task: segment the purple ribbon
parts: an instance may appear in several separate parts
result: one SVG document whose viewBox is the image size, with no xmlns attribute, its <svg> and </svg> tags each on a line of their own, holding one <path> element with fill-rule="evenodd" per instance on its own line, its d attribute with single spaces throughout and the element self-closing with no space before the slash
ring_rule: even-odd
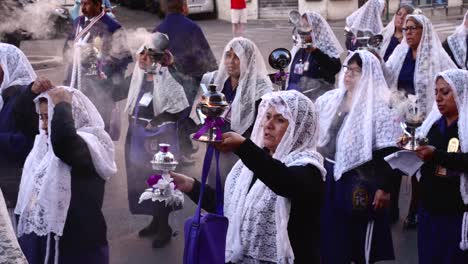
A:
<svg viewBox="0 0 468 264">
<path fill-rule="evenodd" d="M 213 118 L 209 117 L 208 116 L 205 120 L 205 124 L 203 126 L 193 137 L 194 139 L 198 139 L 211 128 L 216 128 L 216 135 L 215 139 L 217 140 L 221 140 L 222 138 L 221 125 L 222 127 L 225 123 L 224 119 L 220 117 Z"/>
<path fill-rule="evenodd" d="M 149 187 L 152 187 L 158 183 L 158 181 L 162 179 L 162 175 L 152 175 L 151 177 L 146 180 L 148 181 L 146 181 Z M 177 189 L 177 186 L 174 182 L 174 189 Z"/>
<path fill-rule="evenodd" d="M 274 81 L 277 82 L 279 82 L 287 79 L 288 73 L 284 72 L 278 72 L 276 73 L 275 73 L 274 77 Z"/>
<path fill-rule="evenodd" d="M 160 175 L 153 175 L 149 178 L 148 178 L 146 182 L 147 182 L 148 186 L 152 187 L 156 184 L 157 184 L 160 179 L 162 179 L 162 176 Z"/>
</svg>

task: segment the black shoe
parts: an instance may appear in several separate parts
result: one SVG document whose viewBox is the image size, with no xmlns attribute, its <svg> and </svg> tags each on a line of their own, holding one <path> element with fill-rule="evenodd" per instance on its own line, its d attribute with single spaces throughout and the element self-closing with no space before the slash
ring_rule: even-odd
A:
<svg viewBox="0 0 468 264">
<path fill-rule="evenodd" d="M 413 229 L 417 228 L 418 223 L 417 214 L 409 214 L 406 218 L 403 224 L 403 228 L 406 229 Z"/>
<path fill-rule="evenodd" d="M 156 235 L 158 230 L 157 225 L 155 222 L 156 221 L 151 221 L 151 223 L 147 226 L 138 232 L 138 236 L 141 237 L 147 237 L 151 236 Z"/>
<path fill-rule="evenodd" d="M 161 232 L 158 232 L 157 237 L 153 240 L 152 245 L 153 248 L 161 248 L 168 244 L 170 241 L 173 234 L 172 228 L 170 227 L 168 227 L 168 228 Z"/>
</svg>

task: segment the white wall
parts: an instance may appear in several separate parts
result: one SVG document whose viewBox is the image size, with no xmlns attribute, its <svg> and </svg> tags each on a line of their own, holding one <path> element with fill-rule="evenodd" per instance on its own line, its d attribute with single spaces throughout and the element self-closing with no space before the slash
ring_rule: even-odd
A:
<svg viewBox="0 0 468 264">
<path fill-rule="evenodd" d="M 299 0 L 299 11 L 302 13 L 306 11 L 314 11 L 320 13 L 325 19 L 330 20 L 337 20 L 344 19 L 350 14 L 357 9 L 358 4 L 358 0 L 347 0 L 343 1 L 335 0 L 334 1 L 328 0 L 323 0 L 319 2 L 308 2 L 304 0 Z"/>
<path fill-rule="evenodd" d="M 459 7 L 461 6 L 463 1 L 461 0 L 448 0 L 448 6 L 451 7 Z"/>
<path fill-rule="evenodd" d="M 324 17 L 325 19 L 327 16 L 327 2 L 330 0 L 323 0 L 319 2 L 307 2 L 303 0 L 299 0 L 298 4 L 299 6 L 299 11 L 301 14 L 307 11 L 314 11 L 320 13 L 320 15 Z"/>
<path fill-rule="evenodd" d="M 328 13 L 326 19 L 329 20 L 337 20 L 344 19 L 348 16 L 353 12 L 358 9 L 358 0 L 346 1 L 332 1 L 328 0 L 328 8 L 327 6 Z"/>
<path fill-rule="evenodd" d="M 230 21 L 230 1 L 228 0 L 215 0 L 216 4 L 218 16 L 219 19 L 226 20 Z"/>
</svg>

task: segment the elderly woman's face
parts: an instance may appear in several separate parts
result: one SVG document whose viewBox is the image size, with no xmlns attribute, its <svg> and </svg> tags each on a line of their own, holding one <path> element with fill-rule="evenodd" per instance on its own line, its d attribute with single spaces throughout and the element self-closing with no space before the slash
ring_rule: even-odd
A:
<svg viewBox="0 0 468 264">
<path fill-rule="evenodd" d="M 417 49 L 421 40 L 422 37 L 423 27 L 415 22 L 413 19 L 408 19 L 406 23 L 405 30 L 407 42 L 409 46 L 413 49 Z"/>
<path fill-rule="evenodd" d="M 224 65 L 228 74 L 230 77 L 239 78 L 240 76 L 240 60 L 233 50 L 232 47 L 230 50 L 225 53 L 225 56 Z"/>
<path fill-rule="evenodd" d="M 140 54 L 138 60 L 139 68 L 143 70 L 144 70 L 148 69 L 149 65 L 150 67 L 152 63 L 151 57 L 150 57 L 147 49 L 144 49 Z"/>
<path fill-rule="evenodd" d="M 455 101 L 453 89 L 450 86 L 443 78 L 439 78 L 436 82 L 436 85 L 435 94 L 437 106 L 440 112 L 443 116 L 453 116 L 458 114 L 458 111 L 457 106 Z"/>
<path fill-rule="evenodd" d="M 345 87 L 348 91 L 352 91 L 355 87 L 360 79 L 362 74 L 362 70 L 360 66 L 356 63 L 354 62 L 348 65 L 344 65 L 344 81 Z"/>
<path fill-rule="evenodd" d="M 273 153 L 275 152 L 277 147 L 281 141 L 287 129 L 289 124 L 288 120 L 278 113 L 274 107 L 270 107 L 267 111 L 265 118 L 263 122 L 263 128 L 264 146 Z"/>
</svg>

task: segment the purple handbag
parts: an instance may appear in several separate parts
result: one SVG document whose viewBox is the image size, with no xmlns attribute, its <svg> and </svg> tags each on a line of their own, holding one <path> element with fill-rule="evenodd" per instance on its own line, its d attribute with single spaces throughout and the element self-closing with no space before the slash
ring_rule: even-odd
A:
<svg viewBox="0 0 468 264">
<path fill-rule="evenodd" d="M 225 254 L 226 240 L 228 225 L 228 220 L 223 213 L 223 193 L 219 171 L 219 152 L 214 149 L 213 145 L 209 144 L 207 148 L 202 173 L 202 178 L 200 194 L 198 205 L 194 216 L 186 220 L 184 228 L 185 243 L 184 252 L 184 264 L 225 264 Z M 216 213 L 201 214 L 201 206 L 206 183 L 213 155 L 215 151 L 216 159 Z"/>
</svg>

